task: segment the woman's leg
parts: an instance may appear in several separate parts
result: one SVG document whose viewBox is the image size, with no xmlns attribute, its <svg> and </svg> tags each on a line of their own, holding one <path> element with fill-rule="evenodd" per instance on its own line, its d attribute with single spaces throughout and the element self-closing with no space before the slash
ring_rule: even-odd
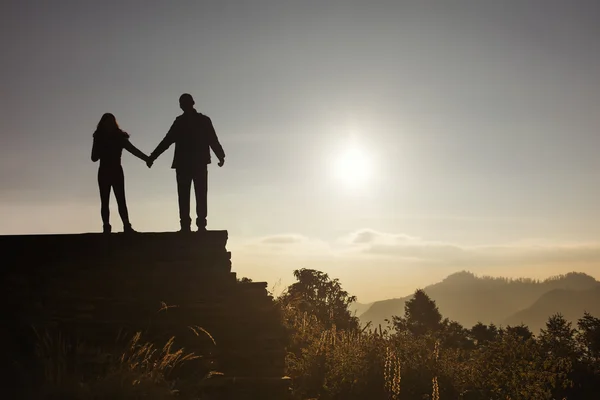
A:
<svg viewBox="0 0 600 400">
<path fill-rule="evenodd" d="M 124 175 L 122 167 L 120 167 L 114 172 L 113 183 L 113 189 L 118 206 L 118 210 L 124 226 L 125 231 L 131 230 L 131 225 L 129 221 L 129 217 L 126 202 L 124 184 Z"/>
<path fill-rule="evenodd" d="M 110 217 L 109 203 L 111 186 L 111 179 L 109 171 L 99 169 L 98 174 L 98 182 L 100 194 L 101 206 L 101 215 L 103 223 L 103 231 L 110 234 L 111 228 L 109 221 Z"/>
</svg>

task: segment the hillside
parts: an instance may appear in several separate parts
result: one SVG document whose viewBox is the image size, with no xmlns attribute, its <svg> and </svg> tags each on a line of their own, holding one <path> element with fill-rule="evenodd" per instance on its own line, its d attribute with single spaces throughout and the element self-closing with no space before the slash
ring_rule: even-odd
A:
<svg viewBox="0 0 600 400">
<path fill-rule="evenodd" d="M 425 292 L 436 302 L 443 316 L 459 322 L 466 327 L 470 327 L 478 322 L 501 324 L 514 314 L 531 306 L 543 295 L 551 291 L 559 289 L 566 290 L 583 291 L 600 287 L 600 283 L 590 276 L 582 273 L 571 273 L 547 279 L 543 281 L 528 279 L 511 280 L 506 278 L 478 277 L 471 273 L 463 271 L 450 275 L 442 281 L 424 288 Z M 373 303 L 369 309 L 359 316 L 363 324 L 371 321 L 374 326 L 381 324 L 385 326 L 385 319 L 390 319 L 394 315 L 404 315 L 404 303 L 413 296 L 408 296 L 401 298 L 385 300 Z"/>
<path fill-rule="evenodd" d="M 540 328 L 544 328 L 549 315 L 559 312 L 569 321 L 575 326 L 578 319 L 583 316 L 584 310 L 595 316 L 600 315 L 600 287 L 596 287 L 588 290 L 574 290 L 556 289 L 544 294 L 531 306 L 514 314 L 503 321 L 503 325 L 518 325 L 522 323 L 528 326 L 537 335 Z"/>
<path fill-rule="evenodd" d="M 361 315 L 365 313 L 370 308 L 373 303 L 366 303 L 354 302 L 349 305 L 349 309 L 352 315 L 360 316 Z"/>
</svg>

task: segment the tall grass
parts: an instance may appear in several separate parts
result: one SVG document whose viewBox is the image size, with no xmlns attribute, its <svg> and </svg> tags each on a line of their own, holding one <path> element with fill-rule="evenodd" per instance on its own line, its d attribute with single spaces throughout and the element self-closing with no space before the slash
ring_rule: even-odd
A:
<svg viewBox="0 0 600 400">
<path fill-rule="evenodd" d="M 142 332 L 137 332 L 131 340 L 129 345 L 121 355 L 118 362 L 115 366 L 117 372 L 134 372 L 137 378 L 133 380 L 132 384 L 136 385 L 145 380 L 158 383 L 168 379 L 173 371 L 184 362 L 200 358 L 192 353 L 185 353 L 183 349 L 173 350 L 174 336 L 169 339 L 162 348 L 156 348 L 153 343 L 141 341 Z"/>
<path fill-rule="evenodd" d="M 395 400 L 399 399 L 400 394 L 401 372 L 401 366 L 400 359 L 395 349 L 391 346 L 387 346 L 386 349 L 384 365 L 384 376 L 385 388 L 391 400 Z"/>
<path fill-rule="evenodd" d="M 424 395 L 433 400 L 441 400 L 443 386 L 450 379 L 448 361 L 456 357 L 450 352 L 443 357 L 441 342 L 432 337 L 426 337 L 419 339 L 395 335 L 379 328 L 371 330 L 353 331 L 339 330 L 334 326 L 326 330 L 312 315 L 298 312 L 286 314 L 286 321 L 293 334 L 288 348 L 287 373 L 294 378 L 294 395 L 296 399 L 318 398 L 323 399 L 364 399 L 399 400 L 405 398 L 419 398 Z M 406 378 L 409 386 L 403 389 L 401 384 Z"/>
<path fill-rule="evenodd" d="M 439 389 L 438 378 L 437 374 L 439 357 L 440 347 L 440 341 L 436 340 L 434 347 L 433 353 L 434 367 L 436 374 L 432 379 L 432 400 L 440 400 Z"/>
<path fill-rule="evenodd" d="M 402 352 L 401 343 L 395 341 L 389 333 L 381 328 L 369 331 L 365 328 L 361 331 L 351 331 L 339 330 L 336 326 L 326 329 L 312 315 L 288 309 L 285 316 L 286 323 L 292 332 L 287 357 L 287 374 L 294 378 L 294 396 L 298 399 L 314 398 L 325 399 L 361 399 L 365 398 L 399 400 L 401 395 L 402 365 Z"/>
<path fill-rule="evenodd" d="M 122 346 L 116 341 L 114 348 L 106 350 L 87 345 L 81 341 L 71 340 L 59 332 L 36 332 L 37 337 L 36 354 L 41 370 L 41 384 L 36 394 L 36 398 L 64 398 L 85 400 L 90 399 L 164 399 L 180 395 L 179 381 L 173 377 L 174 372 L 187 363 L 201 357 L 175 346 L 175 338 L 171 337 L 162 347 L 142 339 L 142 333 L 138 332 Z M 197 326 L 196 332 L 207 332 Z"/>
</svg>

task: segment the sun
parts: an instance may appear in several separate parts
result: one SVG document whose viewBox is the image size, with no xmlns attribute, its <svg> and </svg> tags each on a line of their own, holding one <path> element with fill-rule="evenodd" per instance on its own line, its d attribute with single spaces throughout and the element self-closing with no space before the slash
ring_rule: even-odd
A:
<svg viewBox="0 0 600 400">
<path fill-rule="evenodd" d="M 354 146 L 346 149 L 339 154 L 334 158 L 333 167 L 333 174 L 335 178 L 350 186 L 357 186 L 366 182 L 371 175 L 371 162 L 368 156 L 361 148 Z"/>
</svg>

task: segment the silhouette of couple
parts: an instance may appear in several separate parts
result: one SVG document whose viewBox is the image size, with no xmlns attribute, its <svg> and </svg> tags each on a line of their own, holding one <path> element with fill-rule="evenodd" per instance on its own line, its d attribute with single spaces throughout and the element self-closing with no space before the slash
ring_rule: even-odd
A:
<svg viewBox="0 0 600 400">
<path fill-rule="evenodd" d="M 150 169 L 155 160 L 175 142 L 175 149 L 172 167 L 176 172 L 181 232 L 191 232 L 190 203 L 191 185 L 193 181 L 196 201 L 196 224 L 199 231 L 205 231 L 207 222 L 207 167 L 211 162 L 210 150 L 211 148 L 219 160 L 219 167 L 224 166 L 225 154 L 209 117 L 196 111 L 192 95 L 186 93 L 180 96 L 179 104 L 184 113 L 177 117 L 165 137 L 148 157 L 129 141 L 129 134 L 120 129 L 113 114 L 107 113 L 103 115 L 94 134 L 91 158 L 93 162 L 100 160 L 98 176 L 101 204 L 101 213 L 104 233 L 110 233 L 112 229 L 109 220 L 109 200 L 111 187 L 117 201 L 119 213 L 123 223 L 125 233 L 135 232 L 130 224 L 124 189 L 124 175 L 121 163 L 122 150 L 125 149 L 145 162 Z"/>
</svg>

